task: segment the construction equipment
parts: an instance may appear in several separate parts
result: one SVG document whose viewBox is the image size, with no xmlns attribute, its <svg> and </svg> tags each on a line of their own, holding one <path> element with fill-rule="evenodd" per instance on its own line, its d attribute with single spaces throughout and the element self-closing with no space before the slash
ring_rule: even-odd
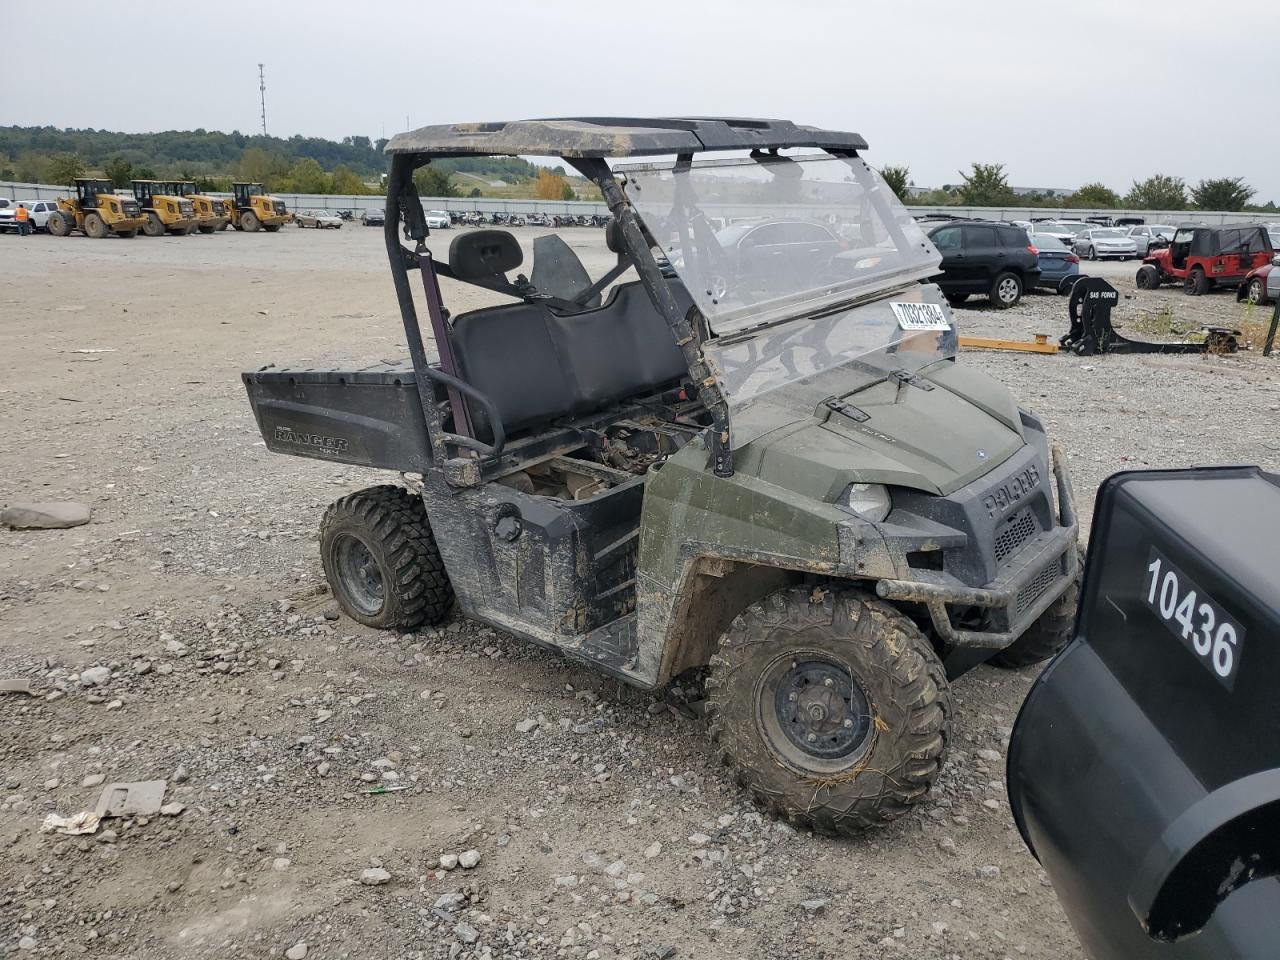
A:
<svg viewBox="0 0 1280 960">
<path fill-rule="evenodd" d="M 111 233 L 127 238 L 133 238 L 146 222 L 136 201 L 116 195 L 110 181 L 102 179 L 79 178 L 75 180 L 76 197 L 58 199 L 58 210 L 51 215 L 46 225 L 48 232 L 56 236 L 67 236 L 75 229 L 92 238 L 102 238 Z"/>
<path fill-rule="evenodd" d="M 1068 333 L 1059 339 L 1061 346 L 1085 357 L 1103 353 L 1231 353 L 1237 350 L 1241 331 L 1218 326 L 1203 326 L 1182 342 L 1151 342 L 1132 340 L 1120 334 L 1112 327 L 1111 312 L 1119 298 L 1119 292 L 1101 277 L 1082 277 L 1073 285 L 1068 306 L 1071 324 Z"/>
<path fill-rule="evenodd" d="M 222 199 L 196 192 L 195 184 L 190 181 L 179 181 L 174 184 L 176 194 L 188 200 L 192 203 L 197 221 L 197 228 L 202 234 L 225 230 L 230 221 L 230 217 L 227 207 L 227 202 Z"/>
<path fill-rule="evenodd" d="M 159 237 L 167 233 L 183 236 L 190 235 L 196 228 L 198 223 L 192 202 L 176 193 L 177 187 L 173 182 L 150 180 L 132 180 L 132 188 L 145 220 L 142 229 L 147 236 Z"/>
<path fill-rule="evenodd" d="M 1080 606 L 1070 645 L 1045 669 L 1027 697 L 1013 728 L 1006 767 L 1010 808 L 1023 839 L 1048 876 L 1089 958 L 1103 960 L 1274 960 L 1280 940 L 1280 847 L 1280 700 L 1274 695 L 1280 668 L 1280 580 L 1275 577 L 1280 539 L 1280 477 L 1248 466 L 1121 473 L 1104 481 L 1097 496 Z"/>
<path fill-rule="evenodd" d="M 284 202 L 266 194 L 261 183 L 233 183 L 233 198 L 229 205 L 230 224 L 237 230 L 253 232 L 263 229 L 269 232 L 277 232 L 282 224 L 293 221 L 292 215 L 287 212 Z"/>
</svg>

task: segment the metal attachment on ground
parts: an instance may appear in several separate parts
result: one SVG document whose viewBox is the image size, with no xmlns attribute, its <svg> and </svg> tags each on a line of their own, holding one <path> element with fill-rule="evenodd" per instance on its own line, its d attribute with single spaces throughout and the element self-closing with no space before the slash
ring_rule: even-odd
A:
<svg viewBox="0 0 1280 960">
<path fill-rule="evenodd" d="M 1119 292 L 1101 277 L 1082 277 L 1073 285 L 1068 306 L 1071 323 L 1068 333 L 1059 340 L 1061 346 L 1085 357 L 1103 353 L 1228 353 L 1237 351 L 1240 331 L 1217 326 L 1204 326 L 1181 342 L 1156 343 L 1128 339 L 1112 327 L 1111 311 L 1119 301 Z"/>
</svg>

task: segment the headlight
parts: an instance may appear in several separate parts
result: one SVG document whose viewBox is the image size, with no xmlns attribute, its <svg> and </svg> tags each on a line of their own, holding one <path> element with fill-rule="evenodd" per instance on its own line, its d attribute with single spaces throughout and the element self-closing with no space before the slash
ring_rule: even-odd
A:
<svg viewBox="0 0 1280 960">
<path fill-rule="evenodd" d="M 884 520 L 890 512 L 892 505 L 891 497 L 886 486 L 881 484 L 854 483 L 849 485 L 837 499 L 836 504 L 846 511 L 870 522 L 879 522 Z"/>
</svg>

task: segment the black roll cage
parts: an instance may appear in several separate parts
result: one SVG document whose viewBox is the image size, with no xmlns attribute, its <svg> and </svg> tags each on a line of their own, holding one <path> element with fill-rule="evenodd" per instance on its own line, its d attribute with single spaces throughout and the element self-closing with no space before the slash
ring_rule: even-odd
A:
<svg viewBox="0 0 1280 960">
<path fill-rule="evenodd" d="M 445 322 L 434 260 L 424 241 L 429 234 L 422 205 L 413 181 L 413 172 L 438 157 L 489 156 L 484 153 L 393 152 L 388 182 L 384 239 L 434 462 L 443 465 L 448 481 L 464 486 L 478 482 L 483 472 L 474 457 L 459 457 L 460 448 L 501 463 L 508 439 L 494 401 L 464 380 L 428 363 L 409 275 L 411 266 L 422 270 L 428 311 L 443 359 L 450 345 L 440 342 Z M 707 438 L 715 474 L 724 478 L 734 475 L 728 404 L 701 350 L 709 327 L 697 305 L 682 311 L 655 258 L 641 222 L 604 157 L 560 156 L 599 189 L 618 227 L 622 248 L 618 262 L 629 259 L 653 305 L 665 321 L 684 358 L 694 392 L 711 419 Z M 455 429 L 471 429 L 462 395 L 476 402 L 484 411 L 493 435 L 492 444 L 461 433 L 446 432 L 433 390 L 424 389 L 428 383 L 442 385 L 450 399 Z M 826 146 L 826 153 L 846 160 L 858 157 L 856 149 Z M 676 168 L 692 164 L 692 153 L 679 153 Z M 398 231 L 403 222 L 405 238 L 416 244 L 412 250 L 401 243 Z M 885 223 L 895 223 L 883 210 Z M 783 162 L 774 149 L 770 157 Z M 752 151 L 755 160 L 767 156 Z"/>
</svg>

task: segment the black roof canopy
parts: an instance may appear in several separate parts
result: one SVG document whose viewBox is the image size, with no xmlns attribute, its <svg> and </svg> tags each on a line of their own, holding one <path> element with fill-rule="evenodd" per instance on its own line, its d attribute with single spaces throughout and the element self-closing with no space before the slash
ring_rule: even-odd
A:
<svg viewBox="0 0 1280 960">
<path fill-rule="evenodd" d="M 863 150 L 868 146 L 859 134 L 797 125 L 789 121 L 739 118 L 639 118 L 581 117 L 482 123 L 465 123 L 429 126 L 396 135 L 388 143 L 385 151 L 392 154 L 549 156 L 562 157 L 617 157 L 689 154 L 709 151 L 806 147 L 837 150 Z"/>
</svg>

